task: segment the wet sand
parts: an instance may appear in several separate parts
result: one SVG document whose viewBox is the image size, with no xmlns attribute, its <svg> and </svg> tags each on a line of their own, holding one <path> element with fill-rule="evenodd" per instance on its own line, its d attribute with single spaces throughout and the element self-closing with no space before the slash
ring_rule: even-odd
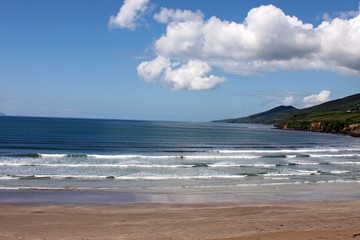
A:
<svg viewBox="0 0 360 240">
<path fill-rule="evenodd" d="M 360 239 L 360 201 L 355 199 L 350 201 L 325 201 L 254 203 L 168 204 L 151 203 L 131 204 L 50 204 L 39 203 L 33 204 L 20 203 L 14 204 L 0 203 L 0 239 L 8 240 L 17 239 L 116 239 L 241 239 L 253 240 L 258 239 L 299 239 L 303 240 L 312 239 Z"/>
</svg>

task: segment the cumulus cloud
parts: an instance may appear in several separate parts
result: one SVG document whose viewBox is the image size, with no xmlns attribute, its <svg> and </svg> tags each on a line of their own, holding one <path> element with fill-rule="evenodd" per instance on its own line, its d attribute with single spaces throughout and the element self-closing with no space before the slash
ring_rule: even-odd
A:
<svg viewBox="0 0 360 240">
<path fill-rule="evenodd" d="M 295 99 L 294 98 L 293 96 L 288 96 L 283 99 L 281 104 L 287 106 L 291 105 L 293 104 Z"/>
<path fill-rule="evenodd" d="M 145 61 L 140 64 L 137 69 L 139 75 L 145 80 L 149 82 L 151 82 L 155 81 L 163 74 L 164 70 L 165 70 L 171 66 L 171 63 L 169 59 L 160 56 L 150 61 Z"/>
<path fill-rule="evenodd" d="M 360 14 L 357 17 L 347 20 L 337 18 L 332 20 L 331 22 L 323 22 L 318 28 L 318 30 L 322 45 L 322 51 L 320 56 L 328 68 L 346 74 L 360 75 Z"/>
<path fill-rule="evenodd" d="M 199 10 L 195 12 L 189 11 L 190 10 L 171 9 L 165 8 L 161 8 L 160 12 L 154 15 L 154 19 L 161 23 L 168 24 L 166 23 L 173 22 L 177 22 L 194 21 L 198 21 L 203 19 L 203 13 Z"/>
<path fill-rule="evenodd" d="M 172 9 L 162 8 L 153 18 L 159 22 L 167 25 L 166 30 L 154 43 L 153 49 L 156 56 L 154 60 L 141 63 L 138 68 L 139 76 L 147 80 L 151 78 L 153 82 L 159 82 L 173 89 L 205 89 L 212 88 L 223 82 L 223 78 L 210 75 L 213 68 L 227 73 L 231 73 L 245 76 L 283 70 L 321 70 L 337 72 L 341 74 L 360 75 L 360 17 L 359 12 L 352 12 L 347 19 L 339 17 L 325 20 L 318 26 L 303 22 L 295 16 L 288 15 L 278 8 L 272 5 L 264 5 L 250 10 L 243 22 L 226 21 L 214 16 L 206 20 L 200 11 L 195 12 L 187 10 Z M 198 77 L 191 78 L 185 77 L 181 79 L 175 76 L 189 76 L 190 68 L 204 69 Z M 151 73 L 148 77 L 144 72 L 150 64 L 156 70 L 146 70 Z M 208 82 L 207 87 L 203 84 L 198 85 L 196 81 Z M 153 73 L 162 68 L 160 75 Z M 162 78 L 157 80 L 152 79 L 154 75 Z M 163 59 L 167 59 L 165 64 Z M 178 64 L 175 68 L 174 63 Z"/>
<path fill-rule="evenodd" d="M 319 93 L 320 94 L 315 94 L 308 96 L 304 97 L 303 100 L 304 107 L 309 107 L 326 102 L 330 100 L 330 98 L 331 92 L 327 90 L 324 90 Z"/>
<path fill-rule="evenodd" d="M 225 81 L 225 78 L 215 76 L 209 74 L 212 70 L 210 66 L 205 62 L 197 60 L 191 60 L 185 64 L 181 64 L 180 62 L 172 62 L 168 59 L 160 56 L 153 60 L 149 61 L 142 62 L 137 68 L 139 76 L 140 76 L 145 80 L 149 82 L 157 82 L 173 90 L 202 90 L 211 89 L 217 86 L 221 82 Z"/>
<path fill-rule="evenodd" d="M 116 16 L 111 16 L 109 20 L 108 24 L 110 28 L 126 28 L 132 30 L 134 30 L 137 26 L 137 22 L 142 15 L 147 9 L 147 6 L 149 2 L 149 0 L 124 0 L 124 3 Z"/>
</svg>

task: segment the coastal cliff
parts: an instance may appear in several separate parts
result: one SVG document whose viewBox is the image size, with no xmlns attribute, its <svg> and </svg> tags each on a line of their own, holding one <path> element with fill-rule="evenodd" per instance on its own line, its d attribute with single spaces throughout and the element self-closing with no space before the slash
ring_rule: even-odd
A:
<svg viewBox="0 0 360 240">
<path fill-rule="evenodd" d="M 239 123 L 271 124 L 280 129 L 289 130 L 295 130 L 321 132 L 346 134 L 351 136 L 360 137 L 360 94 L 357 94 L 328 102 L 308 108 L 302 109 L 297 109 L 291 106 L 280 106 L 262 113 L 255 114 L 247 117 L 220 120 L 214 122 Z"/>
<path fill-rule="evenodd" d="M 349 124 L 338 122 L 330 122 L 322 121 L 324 122 L 319 121 L 313 122 L 301 121 L 297 121 L 299 122 L 286 122 L 280 125 L 274 125 L 277 127 L 281 129 L 288 130 L 297 130 L 306 131 L 319 132 L 336 133 L 340 133 L 350 135 L 356 137 L 360 137 L 360 123 L 355 123 Z"/>
</svg>

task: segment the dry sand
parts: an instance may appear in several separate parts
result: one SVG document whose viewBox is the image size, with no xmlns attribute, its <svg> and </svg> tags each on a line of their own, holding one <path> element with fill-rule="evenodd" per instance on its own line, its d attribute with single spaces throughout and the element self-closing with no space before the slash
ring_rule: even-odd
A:
<svg viewBox="0 0 360 240">
<path fill-rule="evenodd" d="M 88 205 L 80 204 L 76 205 L 46 204 L 0 204 L 0 239 L 8 240 L 17 239 L 143 239 L 224 239 L 228 240 L 237 239 L 260 240 L 271 239 L 298 240 L 317 239 L 360 239 L 360 201 L 345 201 L 335 202 L 326 202 L 274 203 L 267 204 L 263 203 L 249 204 L 245 203 L 207 204 L 128 204 Z"/>
</svg>

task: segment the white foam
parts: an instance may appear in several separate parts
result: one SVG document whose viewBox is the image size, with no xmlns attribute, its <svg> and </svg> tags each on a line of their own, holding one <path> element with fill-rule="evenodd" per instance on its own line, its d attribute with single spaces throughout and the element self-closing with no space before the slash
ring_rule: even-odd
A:
<svg viewBox="0 0 360 240">
<path fill-rule="evenodd" d="M 222 179 L 238 179 L 245 178 L 245 175 L 206 175 L 186 176 L 156 175 L 146 175 L 138 174 L 140 175 L 118 176 L 109 176 L 87 175 L 29 175 L 24 175 L 4 176 L 4 180 L 21 179 L 37 179 L 70 180 L 102 180 L 107 179 L 112 180 L 110 179 L 123 180 L 199 180 Z"/>
<path fill-rule="evenodd" d="M 221 179 L 239 179 L 247 177 L 244 175 L 208 175 L 210 176 L 204 175 L 198 175 L 196 176 L 116 176 L 115 179 L 122 180 L 202 180 Z"/>
<path fill-rule="evenodd" d="M 316 171 L 312 170 L 297 170 L 298 172 L 302 173 L 315 174 L 319 172 L 315 170 Z"/>
<path fill-rule="evenodd" d="M 338 158 L 355 157 L 360 157 L 360 154 L 311 154 L 310 157 L 315 158 Z"/>
<path fill-rule="evenodd" d="M 339 180 L 335 180 L 321 181 L 320 181 L 315 182 L 319 184 L 332 183 L 360 183 L 360 180 L 351 180 L 337 179 Z"/>
<path fill-rule="evenodd" d="M 261 158 L 261 156 L 247 155 L 195 155 L 193 156 L 183 156 L 184 159 L 194 160 L 205 159 L 205 160 L 208 159 L 254 159 Z"/>
<path fill-rule="evenodd" d="M 300 165 L 320 165 L 320 163 L 316 163 L 306 162 L 294 162 L 295 164 Z"/>
<path fill-rule="evenodd" d="M 26 164 L 19 163 L 17 164 L 1 163 L 0 166 L 14 166 L 35 167 L 54 167 L 58 168 L 62 167 L 67 168 L 65 167 L 74 168 L 79 168 L 86 167 L 84 168 L 90 167 L 95 168 L 99 167 L 100 168 L 190 168 L 194 166 L 192 165 L 167 165 L 147 164 L 149 165 L 143 164 L 63 164 L 53 163 L 55 164 L 50 163 L 46 163 Z"/>
<path fill-rule="evenodd" d="M 344 162 L 331 162 L 331 164 L 338 165 L 360 165 L 360 162 L 352 162 L 346 161 Z"/>
<path fill-rule="evenodd" d="M 298 170 L 297 172 L 283 173 L 267 173 L 262 176 L 267 177 L 278 177 L 295 176 L 308 176 L 316 174 L 321 174 L 316 172 L 318 171 L 307 171 L 303 170 L 305 171 Z"/>
<path fill-rule="evenodd" d="M 127 155 L 88 155 L 89 158 L 106 159 L 159 159 L 182 159 L 193 160 L 212 159 L 252 159 L 261 158 L 261 156 L 247 155 L 183 155 L 185 156 L 179 155 L 136 155 L 131 154 Z"/>
<path fill-rule="evenodd" d="M 245 187 L 252 186 L 250 187 L 256 186 L 254 187 L 270 186 L 277 186 L 290 185 L 294 185 L 307 184 L 304 182 L 297 181 L 295 182 L 284 182 L 278 183 L 280 182 L 272 183 L 268 183 L 252 184 L 238 184 L 235 186 L 240 187 Z"/>
<path fill-rule="evenodd" d="M 330 171 L 331 174 L 340 174 L 349 173 L 349 171 L 343 170 L 333 170 L 335 171 Z"/>
<path fill-rule="evenodd" d="M 0 176 L 0 180 L 13 180 L 14 178 L 10 176 Z"/>
<path fill-rule="evenodd" d="M 40 157 L 49 158 L 62 158 L 67 157 L 67 154 L 39 154 Z"/>
<path fill-rule="evenodd" d="M 264 177 L 264 179 L 277 180 L 290 180 L 290 178 L 284 177 Z"/>
<path fill-rule="evenodd" d="M 23 166 L 26 164 L 20 163 L 14 163 L 2 162 L 1 164 L 0 162 L 0 166 L 7 166 L 16 167 Z"/>
<path fill-rule="evenodd" d="M 275 164 L 267 164 L 263 163 L 245 164 L 241 164 L 229 163 L 223 162 L 225 163 L 218 163 L 210 164 L 207 166 L 212 167 L 254 167 L 265 168 L 274 167 L 277 165 Z"/>
<path fill-rule="evenodd" d="M 345 149 L 327 148 L 323 148 L 319 149 L 315 148 L 305 148 L 303 149 L 284 149 L 264 150 L 252 150 L 248 149 L 244 150 L 216 150 L 217 152 L 222 153 L 268 153 L 315 153 L 320 152 L 318 153 L 325 152 L 330 152 L 349 151 L 360 151 L 360 149 Z"/>
</svg>

